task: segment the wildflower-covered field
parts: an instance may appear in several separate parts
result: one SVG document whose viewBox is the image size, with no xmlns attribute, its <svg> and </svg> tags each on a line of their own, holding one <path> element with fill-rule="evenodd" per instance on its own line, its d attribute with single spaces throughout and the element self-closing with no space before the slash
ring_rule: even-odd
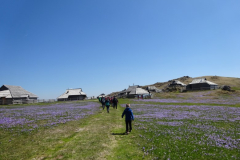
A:
<svg viewBox="0 0 240 160">
<path fill-rule="evenodd" d="M 227 104 L 231 105 L 240 104 L 240 97 L 235 97 L 237 98 L 229 100 L 225 99 L 219 99 L 221 100 L 217 99 L 149 99 L 139 100 L 137 101 L 148 102 L 153 102 L 170 103 L 198 103 L 215 104 Z"/>
<path fill-rule="evenodd" d="M 240 108 L 235 107 L 194 105 L 190 106 L 182 105 L 170 105 L 148 104 L 132 104 L 131 107 L 135 114 L 135 127 L 139 132 L 139 136 L 141 139 L 138 144 L 142 149 L 146 157 L 147 156 L 151 155 L 151 158 L 156 159 L 240 159 Z"/>
<path fill-rule="evenodd" d="M 53 154 L 59 149 L 65 145 L 64 141 L 70 141 L 72 137 L 76 134 L 76 130 L 80 128 L 78 126 L 84 122 L 83 120 L 87 118 L 92 115 L 96 114 L 99 110 L 99 104 L 95 102 L 72 102 L 68 103 L 61 103 L 55 104 L 26 106 L 24 105 L 5 106 L 0 108 L 0 159 L 45 159 L 46 152 Z"/>
<path fill-rule="evenodd" d="M 149 102 L 153 102 L 170 103 L 201 103 L 206 104 L 204 103 L 209 104 L 227 104 L 231 105 L 240 104 L 240 97 L 236 97 L 233 99 L 228 100 L 226 99 L 151 99 L 137 100 L 135 101 Z"/>
<path fill-rule="evenodd" d="M 71 121 L 78 120 L 95 113 L 98 109 L 99 104 L 91 102 L 87 102 L 89 103 L 64 103 L 56 104 L 45 106 L 30 106 L 14 107 L 10 107 L 0 108 L 0 128 L 4 131 L 10 131 L 14 133 L 29 132 L 36 130 L 40 128 L 47 128 L 56 126 L 60 124 L 63 124 L 69 121 Z"/>
<path fill-rule="evenodd" d="M 240 159 L 240 108 L 236 97 L 233 97 L 231 102 L 225 99 L 221 99 L 215 103 L 212 103 L 211 99 L 197 104 L 199 98 L 189 101 L 179 101 L 179 98 L 175 99 L 159 99 L 139 100 L 119 99 L 120 104 L 117 109 L 110 108 L 110 114 L 101 108 L 101 104 L 96 101 L 84 101 L 30 106 L 24 105 L 5 106 L 0 108 L 0 159 L 8 160 L 23 159 L 35 160 L 50 159 L 112 159 L 195 159 Z M 130 103 L 135 117 L 133 124 L 133 131 L 128 135 L 125 134 L 125 123 L 121 116 L 126 103 Z"/>
<path fill-rule="evenodd" d="M 146 102 L 150 102 L 169 103 L 193 103 L 212 104 L 219 104 L 236 105 L 236 104 L 240 105 L 240 91 L 231 92 L 225 91 L 215 90 L 211 90 L 213 91 L 200 91 L 196 92 L 176 93 L 159 93 L 156 95 L 160 97 L 158 98 L 152 99 L 148 99 L 140 100 L 141 101 Z"/>
</svg>

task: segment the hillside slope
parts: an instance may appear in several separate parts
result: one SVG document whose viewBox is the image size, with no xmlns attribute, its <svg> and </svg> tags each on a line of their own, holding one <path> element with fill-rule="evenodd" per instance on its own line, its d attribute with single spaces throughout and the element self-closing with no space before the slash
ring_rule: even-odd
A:
<svg viewBox="0 0 240 160">
<path fill-rule="evenodd" d="M 229 77 L 213 76 L 206 76 L 196 77 L 192 78 L 192 77 L 185 76 L 183 77 L 182 77 L 175 79 L 172 80 L 178 80 L 186 84 L 189 84 L 193 79 L 202 78 L 206 78 L 206 79 L 219 85 L 220 86 L 224 85 L 228 85 L 236 89 L 240 89 L 240 78 Z M 169 84 L 171 80 L 167 81 L 169 82 L 160 82 L 153 84 L 151 85 L 153 85 L 159 88 L 159 89 L 163 89 L 164 88 Z"/>
<path fill-rule="evenodd" d="M 170 85 L 170 81 L 174 80 L 178 80 L 182 82 L 187 85 L 187 84 L 191 83 L 193 79 L 202 78 L 206 78 L 206 79 L 219 85 L 220 86 L 227 85 L 232 87 L 232 89 L 239 90 L 240 90 L 240 78 L 231 77 L 213 76 L 208 76 L 194 77 L 184 76 L 179 78 L 170 80 L 166 82 L 158 82 L 154 84 L 151 84 L 142 86 L 140 87 L 146 89 L 148 85 L 149 86 L 155 86 L 160 89 L 163 89 L 168 86 L 169 83 Z M 118 94 L 120 92 L 114 92 L 110 94 L 109 95 L 109 96 L 113 96 Z"/>
</svg>

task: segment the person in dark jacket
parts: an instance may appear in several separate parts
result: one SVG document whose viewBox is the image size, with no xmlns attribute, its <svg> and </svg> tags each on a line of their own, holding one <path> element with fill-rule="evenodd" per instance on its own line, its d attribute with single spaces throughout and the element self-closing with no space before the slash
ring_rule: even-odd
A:
<svg viewBox="0 0 240 160">
<path fill-rule="evenodd" d="M 129 134 L 130 131 L 131 133 L 132 129 L 132 122 L 134 119 L 133 113 L 131 109 L 130 108 L 130 104 L 126 104 L 126 108 L 122 114 L 122 118 L 123 118 L 125 114 L 126 129 L 126 133 Z"/>
<path fill-rule="evenodd" d="M 103 111 L 105 107 L 105 97 L 101 97 L 101 100 Z"/>
<path fill-rule="evenodd" d="M 110 101 L 109 97 L 107 97 L 105 103 L 105 104 L 107 108 L 107 112 L 109 113 Z"/>
<path fill-rule="evenodd" d="M 115 106 L 117 110 L 117 106 L 118 101 L 116 97 L 114 95 L 113 101 L 112 99 L 113 104 L 113 108 L 115 108 Z"/>
</svg>

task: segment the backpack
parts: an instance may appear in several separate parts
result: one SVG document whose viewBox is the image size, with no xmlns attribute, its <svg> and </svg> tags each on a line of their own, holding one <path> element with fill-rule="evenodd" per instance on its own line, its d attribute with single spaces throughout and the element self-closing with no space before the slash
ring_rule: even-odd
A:
<svg viewBox="0 0 240 160">
<path fill-rule="evenodd" d="M 110 104 L 108 99 L 106 102 L 106 106 L 109 106 Z"/>
<path fill-rule="evenodd" d="M 104 103 L 105 103 L 105 99 L 106 98 L 102 97 L 101 102 Z"/>
</svg>

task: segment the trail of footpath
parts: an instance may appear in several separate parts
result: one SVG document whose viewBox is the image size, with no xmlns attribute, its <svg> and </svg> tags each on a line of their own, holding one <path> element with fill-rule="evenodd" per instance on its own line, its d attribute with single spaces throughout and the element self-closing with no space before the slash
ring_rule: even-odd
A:
<svg viewBox="0 0 240 160">
<path fill-rule="evenodd" d="M 67 139 L 62 142 L 63 144 L 57 149 L 47 158 L 46 157 L 43 159 L 95 159 L 99 160 L 112 159 L 134 159 L 135 155 L 139 155 L 137 150 L 132 143 L 135 136 L 134 133 L 128 134 L 130 135 L 125 135 L 125 126 L 124 119 L 120 118 L 124 108 L 119 106 L 117 110 L 110 106 L 110 113 L 107 113 L 106 108 L 103 111 L 101 108 L 97 114 L 86 119 L 84 123 L 79 126 L 71 136 Z"/>
</svg>

